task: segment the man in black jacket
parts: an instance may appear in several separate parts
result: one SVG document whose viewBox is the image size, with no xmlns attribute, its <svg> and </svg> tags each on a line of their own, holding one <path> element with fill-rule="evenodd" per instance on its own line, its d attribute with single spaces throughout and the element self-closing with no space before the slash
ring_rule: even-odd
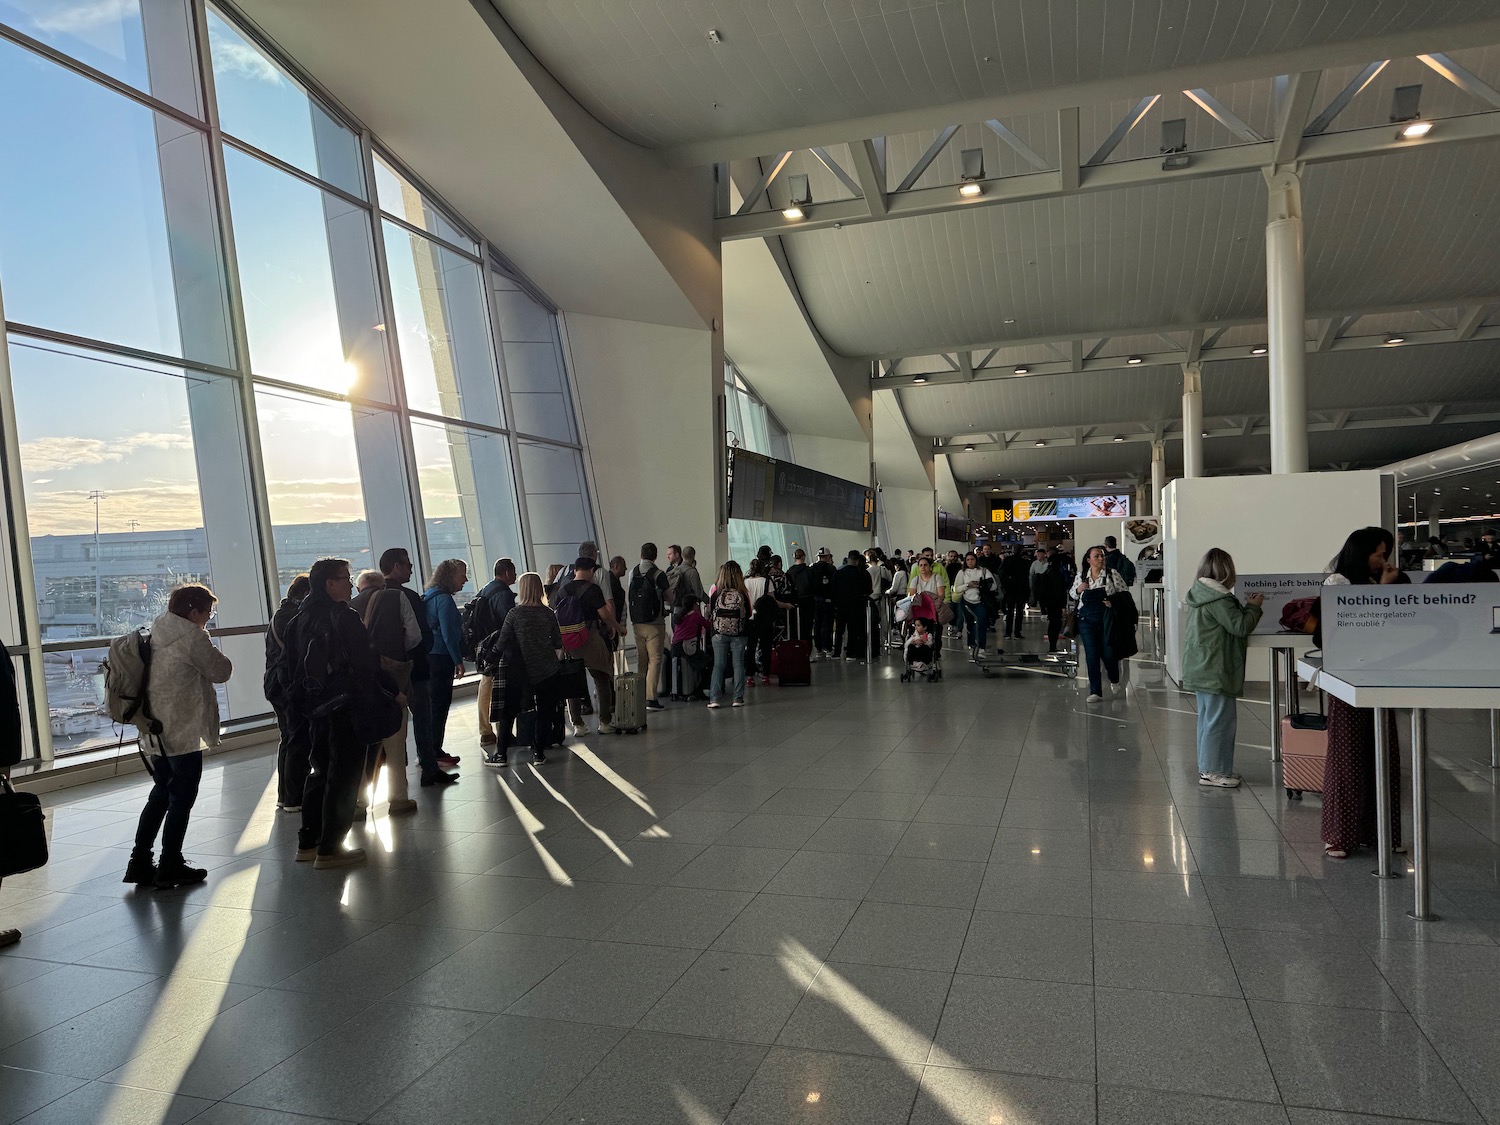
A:
<svg viewBox="0 0 1500 1125">
<path fill-rule="evenodd" d="M 494 579 L 479 591 L 475 598 L 485 599 L 489 604 L 489 631 L 496 632 L 502 627 L 506 616 L 517 600 L 513 588 L 517 575 L 515 563 L 508 557 L 502 557 L 494 564 Z M 478 707 L 480 740 L 481 746 L 494 744 L 497 738 L 490 719 L 493 677 L 482 675 L 478 691 Z M 485 638 L 476 638 L 476 646 Z"/>
<path fill-rule="evenodd" d="M 873 586 L 867 564 L 859 551 L 851 550 L 844 565 L 837 570 L 833 586 L 833 604 L 835 620 L 835 631 L 832 650 L 834 659 L 838 659 L 842 651 L 847 659 L 864 663 L 867 643 L 866 624 L 867 605 Z"/>
<path fill-rule="evenodd" d="M 818 550 L 818 561 L 809 568 L 809 588 L 813 603 L 815 626 L 815 648 L 820 659 L 829 659 L 833 649 L 835 580 L 838 572 L 832 561 L 832 553 L 826 546 Z"/>
<path fill-rule="evenodd" d="M 363 772 L 366 749 L 355 733 L 351 716 L 362 688 L 379 680 L 380 666 L 359 616 L 349 605 L 354 590 L 348 560 L 325 557 L 316 561 L 309 571 L 311 590 L 285 633 L 282 682 L 288 689 L 287 707 L 308 723 L 311 738 L 310 767 L 302 802 L 302 822 L 295 859 L 299 862 L 312 861 L 317 869 L 352 866 L 365 862 L 364 849 L 343 849 L 342 842 L 353 823 L 357 792 Z"/>
<path fill-rule="evenodd" d="M 999 579 L 1004 605 L 1004 637 L 1021 639 L 1024 621 L 1025 605 L 1030 593 L 1030 577 L 1031 561 L 1017 544 L 1000 563 Z"/>
<path fill-rule="evenodd" d="M 285 812 L 299 812 L 308 770 L 309 736 L 305 722 L 294 719 L 284 706 L 273 702 L 272 706 L 277 722 L 280 738 L 277 757 L 278 794 L 277 808 Z M 269 678 L 280 660 L 287 629 L 310 589 L 308 575 L 302 574 L 295 577 L 288 588 L 287 595 L 273 615 L 265 639 L 265 667 Z"/>
<path fill-rule="evenodd" d="M 794 563 L 786 572 L 786 577 L 791 585 L 794 601 L 797 606 L 799 639 L 810 641 L 813 637 L 815 621 L 811 567 L 807 564 L 805 551 L 799 547 L 793 552 Z"/>
</svg>

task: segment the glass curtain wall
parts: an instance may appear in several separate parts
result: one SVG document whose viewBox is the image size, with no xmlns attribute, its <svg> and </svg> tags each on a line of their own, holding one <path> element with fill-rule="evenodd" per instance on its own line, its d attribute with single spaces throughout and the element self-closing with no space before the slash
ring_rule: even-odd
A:
<svg viewBox="0 0 1500 1125">
<path fill-rule="evenodd" d="M 0 531 L 16 564 L 0 572 L 0 634 L 29 698 L 28 752 L 41 757 L 98 747 L 119 737 L 102 712 L 98 665 L 109 637 L 154 619 L 178 583 L 209 583 L 220 598 L 215 635 L 237 668 L 221 699 L 228 720 L 261 721 L 268 710 L 260 691 L 264 626 L 288 583 L 321 555 L 348 557 L 356 570 L 374 566 L 384 548 L 406 547 L 426 574 L 447 557 L 469 563 L 471 595 L 503 555 L 530 569 L 572 554 L 594 528 L 555 310 L 457 215 L 284 59 L 256 40 L 229 11 L 198 0 L 0 0 L 0 147 L 11 156 L 0 182 Z"/>
<path fill-rule="evenodd" d="M 727 356 L 725 366 L 725 387 L 727 440 L 753 452 L 779 460 L 793 460 L 790 436 Z M 804 526 L 738 519 L 729 519 L 727 528 L 730 556 L 746 566 L 762 544 L 770 545 L 774 553 L 782 555 L 785 567 L 792 566 L 792 553 L 800 547 L 808 551 L 810 563 L 817 545 L 809 547 Z"/>
</svg>

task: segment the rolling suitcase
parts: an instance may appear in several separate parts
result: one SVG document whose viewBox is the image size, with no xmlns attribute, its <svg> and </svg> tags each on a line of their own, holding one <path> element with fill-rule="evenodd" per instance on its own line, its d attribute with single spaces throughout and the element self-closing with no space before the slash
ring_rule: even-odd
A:
<svg viewBox="0 0 1500 1125">
<path fill-rule="evenodd" d="M 1294 800 L 1300 799 L 1304 791 L 1321 793 L 1323 789 L 1328 740 L 1326 715 L 1300 712 L 1281 719 L 1282 749 L 1282 779 L 1288 798 Z"/>
<path fill-rule="evenodd" d="M 811 682 L 811 647 L 808 641 L 800 639 L 800 621 L 791 628 L 789 637 L 774 644 L 771 656 L 771 674 L 776 676 L 781 686 L 809 686 Z"/>
<path fill-rule="evenodd" d="M 614 705 L 611 723 L 620 732 L 633 734 L 646 728 L 645 687 L 643 673 L 629 671 L 628 662 L 623 651 L 617 651 L 615 655 L 615 674 L 613 684 Z"/>
</svg>

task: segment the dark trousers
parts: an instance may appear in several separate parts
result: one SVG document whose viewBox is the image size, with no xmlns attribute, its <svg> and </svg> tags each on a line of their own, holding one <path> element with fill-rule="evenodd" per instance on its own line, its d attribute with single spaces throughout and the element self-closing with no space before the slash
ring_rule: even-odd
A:
<svg viewBox="0 0 1500 1125">
<path fill-rule="evenodd" d="M 1062 626 L 1062 606 L 1043 606 L 1042 608 L 1047 617 L 1046 632 L 1050 650 L 1056 650 Z"/>
<path fill-rule="evenodd" d="M 274 710 L 280 734 L 277 759 L 278 791 L 278 804 L 289 807 L 300 806 L 308 770 L 309 734 L 306 721 L 292 715 L 282 708 L 276 706 Z"/>
<path fill-rule="evenodd" d="M 337 853 L 353 822 L 357 795 L 363 777 L 367 748 L 356 740 L 349 718 L 344 714 L 336 714 L 326 719 L 312 721 L 310 767 L 302 801 L 302 824 L 299 834 L 299 848 L 315 848 L 324 855 Z"/>
<path fill-rule="evenodd" d="M 877 599 L 869 602 L 867 611 L 868 625 L 868 640 L 869 649 L 878 652 L 881 646 L 884 620 L 883 612 L 884 604 L 883 599 Z"/>
<path fill-rule="evenodd" d="M 452 702 L 453 694 L 455 663 L 445 654 L 430 654 L 428 654 L 431 746 L 436 769 L 436 757 L 444 752 L 446 725 Z M 423 763 L 424 772 L 428 767 Z"/>
<path fill-rule="evenodd" d="M 150 858 L 159 831 L 161 835 L 161 861 L 163 865 L 182 863 L 182 849 L 191 811 L 197 798 L 203 770 L 203 753 L 199 751 L 175 756 L 156 754 L 151 757 L 154 783 L 140 817 L 132 858 Z"/>
<path fill-rule="evenodd" d="M 814 615 L 815 629 L 815 647 L 820 653 L 832 652 L 834 631 L 835 609 L 832 599 L 815 599 Z"/>
<path fill-rule="evenodd" d="M 796 599 L 797 608 L 794 625 L 799 639 L 809 641 L 813 638 L 816 620 L 813 599 L 809 597 Z"/>
<path fill-rule="evenodd" d="M 858 601 L 835 606 L 835 627 L 832 651 L 835 658 L 846 652 L 850 658 L 866 659 L 866 598 Z"/>
<path fill-rule="evenodd" d="M 537 715 L 534 749 L 541 749 L 562 743 L 563 738 L 562 719 L 563 705 L 558 678 L 554 676 L 533 685 L 533 690 Z M 496 728 L 498 753 L 506 753 L 512 740 L 514 723 L 519 716 L 503 710 Z"/>
<path fill-rule="evenodd" d="M 430 680 L 413 678 L 408 703 L 412 719 L 412 729 L 422 778 L 434 777 L 440 770 L 435 755 L 431 718 L 431 695 Z M 451 705 L 451 677 L 450 673 L 449 700 Z"/>
<path fill-rule="evenodd" d="M 1083 645 L 1091 694 L 1101 694 L 1101 661 L 1111 683 L 1117 683 L 1119 679 L 1119 666 L 1110 645 L 1103 613 L 1086 615 L 1080 614 L 1078 620 L 1078 635 Z"/>
<path fill-rule="evenodd" d="M 1024 624 L 1025 602 L 1024 592 L 1018 591 L 1007 591 L 1004 596 L 1004 631 L 1006 636 L 1022 637 L 1022 628 Z"/>
<path fill-rule="evenodd" d="M 747 676 L 757 673 L 768 677 L 771 673 L 771 654 L 775 641 L 777 623 L 774 616 L 767 615 L 753 620 L 749 632 L 746 662 Z"/>
</svg>

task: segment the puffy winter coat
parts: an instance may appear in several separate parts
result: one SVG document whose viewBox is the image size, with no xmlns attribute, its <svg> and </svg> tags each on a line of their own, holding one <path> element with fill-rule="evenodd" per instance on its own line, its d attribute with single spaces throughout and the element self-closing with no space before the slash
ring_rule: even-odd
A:
<svg viewBox="0 0 1500 1125">
<path fill-rule="evenodd" d="M 1209 579 L 1200 578 L 1191 586 L 1186 599 L 1187 611 L 1183 657 L 1182 685 L 1184 689 L 1236 697 L 1243 691 L 1247 640 L 1262 616 L 1262 607 L 1243 604 L 1221 585 Z"/>
<path fill-rule="evenodd" d="M 232 672 L 232 662 L 214 645 L 207 632 L 186 619 L 169 612 L 158 617 L 151 625 L 152 658 L 148 694 L 153 715 L 163 726 L 156 752 L 170 756 L 185 755 L 219 743 L 220 714 L 214 685 L 228 681 Z"/>
</svg>

